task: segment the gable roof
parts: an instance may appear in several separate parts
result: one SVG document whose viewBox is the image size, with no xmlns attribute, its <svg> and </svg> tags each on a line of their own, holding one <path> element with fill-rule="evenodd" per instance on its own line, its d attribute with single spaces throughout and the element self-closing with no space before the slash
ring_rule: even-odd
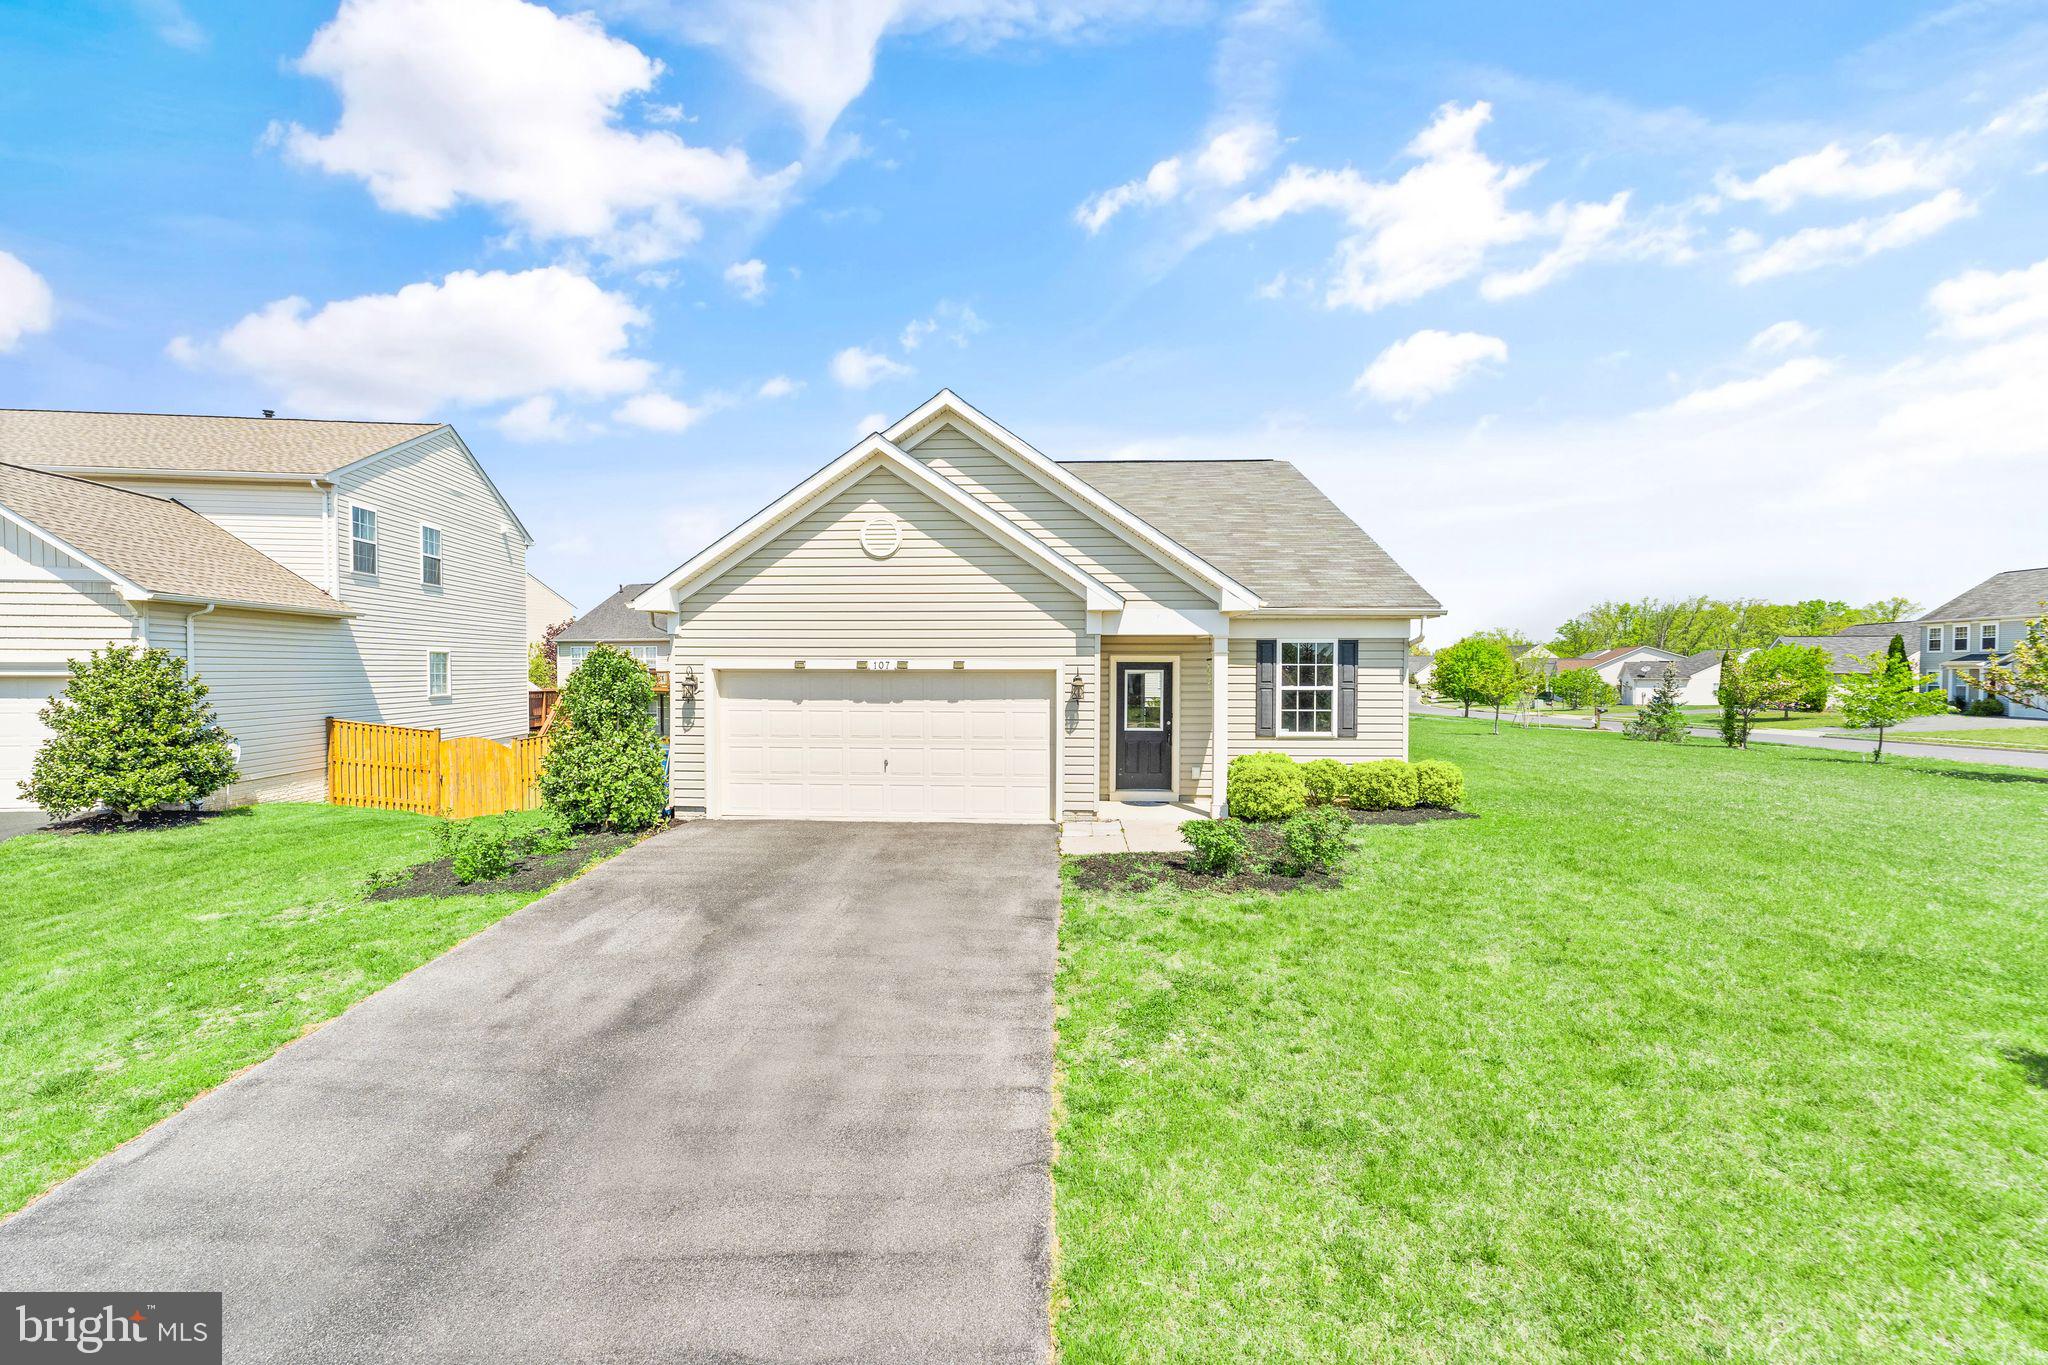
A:
<svg viewBox="0 0 2048 1365">
<path fill-rule="evenodd" d="M 126 597 L 198 603 L 212 602 L 318 615 L 350 615 L 346 606 L 180 502 L 13 464 L 0 463 L 0 509 L 114 582 Z"/>
<path fill-rule="evenodd" d="M 1052 460 L 945 388 L 887 429 L 883 437 L 908 449 L 949 423 L 1067 501 L 1071 505 L 1187 580 L 1216 592 L 1220 609 L 1228 611 L 1252 610 L 1263 604 L 1252 590 L 1216 564 L 1114 497 L 1108 496 L 1066 466 Z"/>
<path fill-rule="evenodd" d="M 631 600 L 636 611 L 672 611 L 674 603 L 727 563 L 764 542 L 796 516 L 872 470 L 886 468 L 939 505 L 1017 553 L 1020 558 L 1078 593 L 1090 611 L 1118 611 L 1126 605 L 1123 597 L 946 478 L 911 457 L 885 436 L 872 434 Z"/>
<path fill-rule="evenodd" d="M 1591 655 L 1574 657 L 1560 660 L 1558 666 L 1560 671 L 1579 668 L 1600 666 L 1639 652 L 1647 651 L 1660 656 L 1660 661 L 1675 661 L 1680 657 L 1672 652 L 1656 646 L 1636 645 L 1619 647 L 1599 652 Z"/>
<path fill-rule="evenodd" d="M 1067 461 L 1061 466 L 1229 574 L 1258 596 L 1264 609 L 1400 611 L 1417 615 L 1441 613 L 1441 604 L 1291 463 L 1274 459 Z"/>
<path fill-rule="evenodd" d="M 1833 635 L 1819 636 L 1779 636 L 1772 642 L 1774 646 L 1787 646 L 1819 648 L 1828 656 L 1830 672 L 1837 674 L 1861 674 L 1869 671 L 1864 661 L 1867 655 L 1885 653 L 1889 648 L 1889 631 L 1883 640 L 1871 635 L 1852 634 L 1846 630 Z M 1909 657 L 1919 652 L 1908 642 Z"/>
<path fill-rule="evenodd" d="M 1914 621 L 1889 621 L 1891 622 L 1862 623 L 1845 626 L 1834 633 L 1839 636 L 1878 636 L 1888 643 L 1890 636 L 1896 634 L 1905 638 L 1910 649 L 1913 634 L 1918 623 Z"/>
<path fill-rule="evenodd" d="M 444 424 L 340 421 L 163 414 L 0 409 L 0 461 L 68 471 L 133 471 L 318 477 L 439 429 Z"/>
<path fill-rule="evenodd" d="M 648 611 L 633 609 L 631 602 L 653 585 L 645 582 L 623 585 L 614 593 L 589 611 L 578 617 L 556 637 L 557 643 L 604 643 L 611 642 L 644 643 L 664 642 L 668 637 L 666 633 L 654 625 Z"/>
<path fill-rule="evenodd" d="M 1919 622 L 1929 623 L 1962 620 L 2022 617 L 2030 619 L 2042 613 L 2041 603 L 2048 598 L 2048 566 L 2005 571 L 1988 578 L 1952 600 L 1918 618 Z"/>
</svg>

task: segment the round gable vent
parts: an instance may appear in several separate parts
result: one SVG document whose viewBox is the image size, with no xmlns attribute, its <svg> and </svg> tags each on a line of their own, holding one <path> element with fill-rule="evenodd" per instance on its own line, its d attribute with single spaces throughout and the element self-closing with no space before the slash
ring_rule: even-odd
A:
<svg viewBox="0 0 2048 1365">
<path fill-rule="evenodd" d="M 883 513 L 870 516 L 863 525 L 860 535 L 860 545 L 869 556 L 879 559 L 891 557 L 900 547 L 903 537 L 902 526 L 893 515 Z"/>
</svg>

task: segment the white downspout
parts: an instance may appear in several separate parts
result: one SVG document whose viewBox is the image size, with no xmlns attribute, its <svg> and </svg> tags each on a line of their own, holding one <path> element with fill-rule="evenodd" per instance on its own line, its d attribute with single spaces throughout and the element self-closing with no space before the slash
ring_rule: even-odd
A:
<svg viewBox="0 0 2048 1365">
<path fill-rule="evenodd" d="M 218 603 L 210 602 L 202 609 L 189 614 L 185 623 L 185 653 L 188 674 L 197 675 L 197 661 L 195 649 L 195 631 L 194 624 L 199 617 L 210 614 L 216 610 Z"/>
</svg>

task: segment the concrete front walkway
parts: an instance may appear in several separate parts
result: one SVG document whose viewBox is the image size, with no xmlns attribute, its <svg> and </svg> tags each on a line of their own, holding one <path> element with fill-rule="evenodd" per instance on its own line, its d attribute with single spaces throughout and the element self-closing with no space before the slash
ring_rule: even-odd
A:
<svg viewBox="0 0 2048 1365">
<path fill-rule="evenodd" d="M 453 950 L 198 1102 L 0 1225 L 0 1288 L 224 1291 L 228 1361 L 1040 1361 L 1049 1358 L 1051 991 L 1059 900 L 1053 832 L 1045 826 L 695 823 L 653 838 Z"/>
<path fill-rule="evenodd" d="M 1094 820 L 1069 820 L 1061 824 L 1060 853 L 1070 855 L 1133 852 L 1174 852 L 1186 849 L 1179 833 L 1180 824 L 1190 819 L 1209 818 L 1209 811 L 1192 803 L 1164 800 L 1156 802 L 1103 801 Z"/>
</svg>

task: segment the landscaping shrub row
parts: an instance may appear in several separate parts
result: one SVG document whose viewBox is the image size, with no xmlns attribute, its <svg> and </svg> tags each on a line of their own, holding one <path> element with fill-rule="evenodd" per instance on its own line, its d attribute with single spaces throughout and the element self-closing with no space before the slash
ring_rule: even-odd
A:
<svg viewBox="0 0 2048 1365">
<path fill-rule="evenodd" d="M 1387 759 L 1347 764 L 1329 758 L 1300 763 L 1276 751 L 1241 755 L 1229 764 L 1226 790 L 1229 810 L 1235 818 L 1256 822 L 1285 820 L 1312 808 L 1333 806 L 1362 810 L 1398 810 L 1417 806 L 1455 810 L 1464 797 L 1464 777 L 1457 765 L 1432 759 L 1418 763 Z"/>
</svg>

